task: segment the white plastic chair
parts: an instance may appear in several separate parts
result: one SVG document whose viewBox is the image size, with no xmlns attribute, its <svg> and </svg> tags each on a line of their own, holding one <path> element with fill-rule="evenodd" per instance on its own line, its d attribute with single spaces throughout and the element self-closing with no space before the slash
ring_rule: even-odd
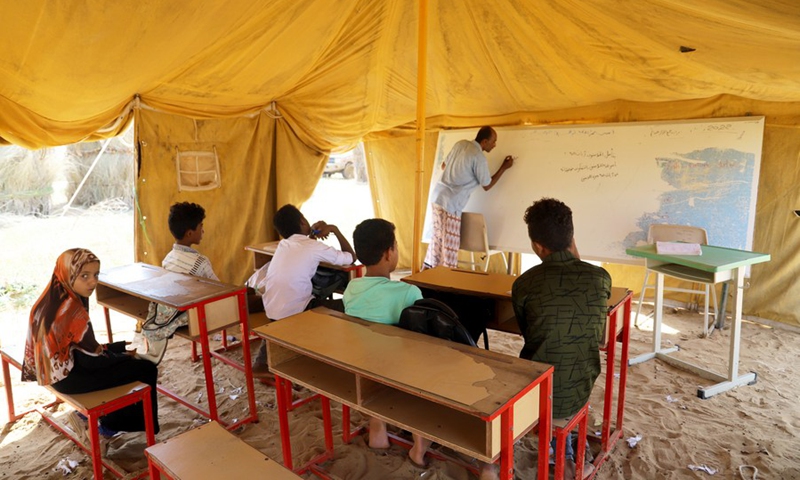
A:
<svg viewBox="0 0 800 480">
<path fill-rule="evenodd" d="M 490 250 L 488 240 L 487 230 L 484 217 L 481 213 L 462 212 L 461 221 L 461 236 L 459 249 L 470 252 L 470 261 L 468 262 L 459 260 L 459 264 L 468 264 L 473 271 L 476 266 L 482 265 L 483 271 L 487 271 L 489 263 L 490 257 L 495 254 L 501 254 L 507 271 L 508 265 L 504 252 L 497 250 Z M 476 262 L 475 253 L 481 254 L 479 261 Z"/>
<path fill-rule="evenodd" d="M 658 272 L 671 277 L 695 283 L 700 283 L 705 286 L 702 290 L 673 287 L 664 287 L 664 291 L 673 291 L 687 293 L 704 294 L 704 336 L 706 337 L 710 334 L 708 321 L 709 313 L 709 290 L 713 296 L 714 314 L 716 318 L 717 303 L 716 290 L 713 283 L 708 283 L 688 274 L 684 275 L 673 269 L 660 270 L 658 266 L 650 269 L 646 269 L 645 276 L 639 299 L 634 325 L 638 328 L 638 320 L 646 290 L 655 288 L 655 284 L 648 284 L 649 277 L 651 272 Z M 658 241 L 696 243 L 702 245 L 708 245 L 707 231 L 700 227 L 663 224 L 652 224 L 648 231 L 648 243 L 653 244 Z M 713 323 L 711 329 L 713 332 Z"/>
</svg>

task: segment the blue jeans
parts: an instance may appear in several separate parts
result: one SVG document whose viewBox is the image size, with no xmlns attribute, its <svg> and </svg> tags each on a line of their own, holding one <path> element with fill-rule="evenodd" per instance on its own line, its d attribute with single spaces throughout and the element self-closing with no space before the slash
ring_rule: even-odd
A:
<svg viewBox="0 0 800 480">
<path fill-rule="evenodd" d="M 575 457 L 574 449 L 572 443 L 573 438 L 573 434 L 571 431 L 566 438 L 565 459 L 574 461 L 574 455 Z M 555 465 L 555 460 L 554 456 L 556 445 L 556 439 L 555 437 L 551 439 L 550 450 L 550 463 Z"/>
</svg>

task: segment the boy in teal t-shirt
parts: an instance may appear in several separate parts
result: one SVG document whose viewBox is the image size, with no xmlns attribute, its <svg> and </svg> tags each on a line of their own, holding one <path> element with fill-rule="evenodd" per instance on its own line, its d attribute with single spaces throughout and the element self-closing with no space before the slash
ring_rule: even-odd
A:
<svg viewBox="0 0 800 480">
<path fill-rule="evenodd" d="M 353 235 L 354 245 L 357 256 L 366 267 L 366 276 L 349 281 L 343 297 L 346 314 L 366 320 L 387 324 L 398 324 L 401 310 L 422 298 L 421 289 L 412 285 L 390 279 L 390 273 L 397 267 L 398 255 L 394 224 L 385 220 L 376 218 L 363 221 L 356 228 Z M 376 418 L 369 418 L 369 447 L 379 449 L 389 448 L 389 444 L 386 423 Z M 432 441 L 414 434 L 414 445 L 409 452 L 409 458 L 417 466 L 425 466 L 425 454 Z"/>
<path fill-rule="evenodd" d="M 398 261 L 397 243 L 395 236 L 395 226 L 390 222 L 378 218 L 365 220 L 357 226 L 353 234 L 354 246 L 357 256 L 366 267 L 366 276 L 349 281 L 343 297 L 346 314 L 366 320 L 387 324 L 398 324 L 402 310 L 423 297 L 418 287 L 398 281 L 392 281 L 389 274 L 396 269 Z M 389 447 L 386 423 L 376 418 L 369 418 L 369 446 L 374 449 L 383 449 Z M 414 444 L 409 451 L 409 459 L 415 465 L 422 468 L 426 466 L 425 455 L 432 442 L 413 433 Z M 480 480 L 497 480 L 497 469 L 491 464 L 480 463 Z"/>
</svg>

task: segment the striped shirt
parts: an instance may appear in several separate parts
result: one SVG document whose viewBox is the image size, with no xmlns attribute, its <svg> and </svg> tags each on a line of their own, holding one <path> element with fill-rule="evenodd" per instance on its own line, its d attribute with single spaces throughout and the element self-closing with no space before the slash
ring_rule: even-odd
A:
<svg viewBox="0 0 800 480">
<path fill-rule="evenodd" d="M 177 273 L 182 273 L 214 280 L 219 280 L 212 268 L 210 260 L 205 256 L 201 254 L 193 248 L 175 243 L 173 248 L 164 258 L 162 262 L 162 267 L 167 270 Z"/>
</svg>

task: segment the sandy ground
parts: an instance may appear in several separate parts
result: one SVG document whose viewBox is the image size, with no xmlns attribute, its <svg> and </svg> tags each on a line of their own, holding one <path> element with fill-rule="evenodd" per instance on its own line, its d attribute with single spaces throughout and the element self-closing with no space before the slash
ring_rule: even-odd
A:
<svg viewBox="0 0 800 480">
<path fill-rule="evenodd" d="M 706 400 L 697 399 L 696 388 L 709 382 L 656 360 L 630 367 L 622 439 L 595 478 L 604 479 L 754 478 L 752 473 L 741 475 L 738 467 L 748 465 L 758 468 L 758 479 L 800 479 L 800 389 L 792 365 L 800 351 L 800 335 L 744 321 L 742 333 L 740 370 L 758 372 L 758 384 L 741 387 Z M 83 245 L 95 250 L 108 266 L 132 262 L 131 240 L 119 237 L 119 232 L 130 231 L 133 220 L 131 212 L 74 212 L 67 216 L 47 220 L 48 229 L 41 222 L 0 216 L 0 243 L 3 247 L 0 286 L 27 285 L 32 292 L 13 301 L 6 297 L 0 305 L 0 344 L 7 346 L 21 341 L 27 327 L 27 309 L 49 277 L 56 254 L 68 247 Z M 0 435 L 0 479 L 64 478 L 58 465 L 68 459 L 78 463 L 68 478 L 91 478 L 91 462 L 81 451 L 33 413 L 13 424 L 5 424 Z M 335 458 L 324 466 L 337 478 L 374 480 L 418 478 L 429 480 L 463 480 L 475 478 L 465 468 L 454 464 L 433 459 L 425 472 L 414 468 L 398 445 L 383 454 L 369 450 L 360 436 L 347 446 L 341 440 L 341 407 L 333 403 Z M 729 351 L 729 330 L 717 332 L 709 339 L 700 338 L 701 316 L 692 312 L 670 310 L 665 318 L 664 342 L 682 346 L 677 356 L 724 373 Z M 160 381 L 183 395 L 204 405 L 205 390 L 201 364 L 190 362 L 188 342 L 174 340 L 160 369 Z M 256 394 L 260 423 L 246 425 L 235 434 L 276 461 L 282 459 L 274 388 L 257 383 Z M 318 401 L 313 401 L 289 414 L 296 465 L 322 451 L 322 417 Z M 246 409 L 246 396 L 239 394 L 244 382 L 241 372 L 215 361 L 217 396 L 223 418 L 239 418 Z M 163 396 L 159 400 L 161 431 L 156 440 L 163 441 L 206 421 L 192 411 Z M 143 434 L 128 433 L 112 442 L 111 459 L 130 473 L 143 469 Z M 535 479 L 536 440 L 528 435 L 515 446 L 517 479 Z M 18 372 L 12 370 L 12 383 L 18 410 L 49 398 L 35 385 L 20 383 Z M 492 349 L 517 356 L 522 344 L 518 336 L 490 332 Z M 590 430 L 600 430 L 605 374 L 596 383 L 591 402 Z M 648 351 L 651 340 L 648 322 L 644 322 L 641 330 L 632 330 L 631 356 Z M 133 321 L 116 314 L 113 318 L 114 338 L 132 338 Z M 99 337 L 105 330 L 99 308 L 91 309 Z M 0 422 L 6 422 L 5 397 L 0 400 Z M 689 465 L 710 467 L 716 474 L 691 470 Z M 639 435 L 642 439 L 631 449 L 625 439 Z M 67 409 L 63 406 L 52 413 L 62 418 Z M 364 421 L 354 412 L 352 427 Z M 351 188 L 354 182 L 335 184 Z M 15 301 L 29 306 L 13 308 Z M 233 350 L 232 358 L 242 354 Z"/>
<path fill-rule="evenodd" d="M 708 383 L 700 378 L 654 360 L 630 368 L 622 439 L 595 478 L 610 479 L 754 478 L 740 475 L 739 466 L 752 465 L 758 469 L 758 478 L 791 479 L 800 477 L 800 459 L 798 387 L 790 366 L 800 348 L 800 336 L 747 322 L 743 323 L 741 370 L 758 372 L 758 384 L 738 388 L 703 401 L 696 397 L 696 387 Z M 64 458 L 79 462 L 71 478 L 90 478 L 92 469 L 86 456 L 33 413 L 12 425 L 6 425 L 0 437 L 0 478 L 63 478 L 56 467 Z M 362 436 L 347 446 L 341 442 L 341 409 L 334 402 L 335 459 L 325 465 L 332 474 L 341 479 L 396 479 L 413 478 L 464 480 L 474 478 L 467 470 L 452 463 L 432 459 L 427 471 L 416 470 L 405 458 L 405 451 L 397 445 L 383 455 L 367 449 Z M 680 357 L 722 371 L 728 355 L 729 331 L 715 332 L 710 339 L 699 339 L 701 316 L 681 310 L 667 315 L 665 323 L 669 328 L 664 342 L 681 345 Z M 274 388 L 257 383 L 256 394 L 260 423 L 245 426 L 236 433 L 244 440 L 273 459 L 282 459 Z M 160 381 L 189 398 L 203 402 L 204 388 L 201 364 L 191 364 L 188 343 L 175 339 L 160 369 Z M 322 451 L 322 413 L 316 400 L 294 411 L 289 417 L 296 465 Z M 246 410 L 246 396 L 237 395 L 244 384 L 242 373 L 217 362 L 214 371 L 223 418 L 237 418 Z M 162 431 L 156 439 L 162 441 L 205 422 L 202 418 L 172 400 L 161 396 L 159 403 Z M 143 435 L 130 433 L 112 442 L 111 459 L 130 472 L 142 468 Z M 517 479 L 535 479 L 536 440 L 529 435 L 516 445 L 515 456 Z M 47 398 L 37 387 L 19 382 L 15 371 L 13 383 L 18 409 Z M 515 355 L 521 347 L 520 337 L 492 332 L 489 337 L 493 350 Z M 591 402 L 590 430 L 599 430 L 602 413 L 604 374 L 597 380 Z M 641 330 L 633 330 L 631 344 L 632 354 L 646 352 L 651 340 L 647 322 Z M 705 465 L 717 471 L 715 475 L 689 469 L 689 465 Z M 624 440 L 639 435 L 643 438 L 631 449 Z M 354 413 L 353 426 L 363 422 L 360 416 Z M 54 413 L 59 417 L 67 410 L 63 407 Z M 296 395 L 307 396 L 306 390 Z"/>
</svg>

